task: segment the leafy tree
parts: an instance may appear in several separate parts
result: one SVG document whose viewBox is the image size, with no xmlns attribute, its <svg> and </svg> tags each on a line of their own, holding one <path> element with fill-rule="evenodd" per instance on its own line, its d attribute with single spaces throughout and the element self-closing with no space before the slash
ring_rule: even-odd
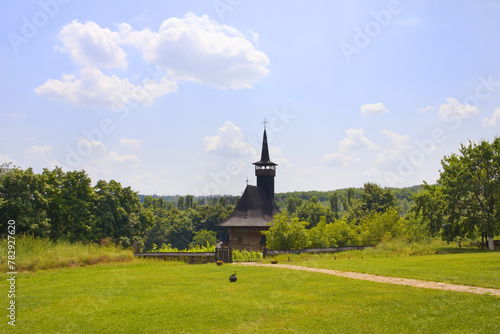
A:
<svg viewBox="0 0 500 334">
<path fill-rule="evenodd" d="M 194 208 L 195 204 L 194 199 L 193 201 L 193 196 L 191 195 L 187 195 L 185 199 L 185 204 L 186 208 Z"/>
<path fill-rule="evenodd" d="M 332 214 L 331 210 L 318 202 L 317 198 L 313 196 L 309 201 L 303 203 L 297 210 L 297 216 L 300 220 L 308 222 L 311 227 L 316 226 L 319 222 L 322 216 L 326 217 L 327 221 L 332 221 Z"/>
<path fill-rule="evenodd" d="M 185 197 L 181 196 L 178 198 L 177 207 L 179 210 L 183 210 L 184 208 L 184 198 Z"/>
<path fill-rule="evenodd" d="M 415 212 L 410 211 L 405 215 L 403 224 L 404 226 L 404 234 L 407 240 L 411 242 L 418 242 L 426 239 L 430 237 L 430 233 L 427 225 L 422 217 L 417 216 Z"/>
<path fill-rule="evenodd" d="M 32 169 L 23 170 L 9 164 L 3 164 L 0 168 L 0 224 L 2 231 L 6 231 L 6 227 L 8 220 L 16 220 L 16 234 L 30 233 L 36 236 L 48 237 L 51 228 L 50 220 L 47 216 L 47 201 L 44 195 L 46 190 L 41 176 L 33 173 Z"/>
<path fill-rule="evenodd" d="M 339 218 L 338 212 L 339 210 L 339 196 L 337 192 L 337 190 L 330 195 L 329 199 L 331 211 L 333 212 L 335 220 Z"/>
<path fill-rule="evenodd" d="M 289 219 L 287 213 L 280 213 L 275 216 L 273 220 L 274 225 L 269 228 L 269 230 L 261 232 L 266 236 L 268 248 L 275 250 L 283 250 L 302 249 L 308 247 L 308 231 L 306 230 L 307 222 L 301 221 L 295 217 Z"/>
<path fill-rule="evenodd" d="M 217 242 L 216 233 L 213 231 L 201 230 L 196 232 L 195 231 L 193 239 L 189 246 L 190 247 L 202 246 L 204 247 L 208 245 L 212 246 L 213 245 Z"/>
<path fill-rule="evenodd" d="M 423 191 L 413 196 L 416 204 L 411 211 L 416 213 L 416 218 L 420 217 L 427 223 L 427 227 L 432 236 L 434 236 L 440 233 L 442 228 L 445 217 L 444 206 L 444 202 L 442 188 L 435 185 L 429 185 L 424 181 Z"/>
<path fill-rule="evenodd" d="M 298 207 L 300 207 L 302 203 L 302 199 L 301 199 L 297 197 L 289 197 L 287 201 L 287 210 L 288 214 L 292 215 L 292 214 L 296 213 Z"/>
<path fill-rule="evenodd" d="M 173 248 L 183 249 L 188 248 L 189 244 L 193 237 L 193 226 L 191 221 L 188 215 L 183 212 L 178 215 L 173 215 L 172 219 L 167 223 L 169 223 L 167 235 L 167 244 L 170 244 Z"/>
<path fill-rule="evenodd" d="M 500 230 L 500 137 L 496 137 L 491 144 L 485 140 L 478 143 L 470 142 L 467 146 L 462 144 L 459 150 L 459 154 L 453 154 L 448 157 L 444 157 L 441 162 L 443 168 L 436 185 L 424 187 L 427 193 L 416 200 L 419 204 L 417 211 L 428 213 L 430 205 L 433 210 L 440 212 L 431 214 L 443 219 L 441 227 L 443 237 L 447 240 L 451 240 L 456 237 L 470 237 L 477 231 L 488 238 L 489 248 L 494 249 L 493 238 Z M 431 203 L 425 203 L 425 199 L 431 198 Z M 432 224 L 438 224 L 435 220 Z"/>
<path fill-rule="evenodd" d="M 347 202 L 346 208 L 350 208 L 352 203 L 355 198 L 355 192 L 354 188 L 349 188 L 347 189 L 346 200 L 346 204 Z"/>
<path fill-rule="evenodd" d="M 59 201 L 58 227 L 62 237 L 67 239 L 73 242 L 78 241 L 99 241 L 100 233 L 95 217 L 93 215 L 94 207 L 92 199 L 93 191 L 91 185 L 91 180 L 84 171 L 69 171 L 63 177 L 61 184 L 61 189 Z"/>
<path fill-rule="evenodd" d="M 332 223 L 327 225 L 326 233 L 330 235 L 332 240 L 335 240 L 335 243 L 330 244 L 330 247 L 355 246 L 360 245 L 359 236 L 355 228 L 351 226 L 343 219 L 337 219 Z"/>
<path fill-rule="evenodd" d="M 363 217 L 360 221 L 359 227 L 361 232 L 360 237 L 362 244 L 366 246 L 374 246 L 385 239 L 391 239 L 400 236 L 404 234 L 404 218 L 400 217 L 397 209 L 395 207 L 384 212 L 380 212 L 372 211 L 372 215 Z"/>
<path fill-rule="evenodd" d="M 322 216 L 319 223 L 314 227 L 310 229 L 308 235 L 309 241 L 308 243 L 310 248 L 318 248 L 337 247 L 337 239 L 335 234 L 333 230 L 333 224 L 326 224 L 326 217 Z"/>
<path fill-rule="evenodd" d="M 376 184 L 372 183 L 365 183 L 363 192 L 361 194 L 361 210 L 368 212 L 384 212 L 389 209 L 397 207 L 397 203 L 395 197 L 389 189 L 383 189 Z"/>
</svg>

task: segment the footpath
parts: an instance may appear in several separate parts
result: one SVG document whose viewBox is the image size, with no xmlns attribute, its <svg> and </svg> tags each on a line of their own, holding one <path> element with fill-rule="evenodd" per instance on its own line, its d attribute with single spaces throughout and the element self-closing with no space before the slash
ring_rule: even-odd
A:
<svg viewBox="0 0 500 334">
<path fill-rule="evenodd" d="M 487 288 L 453 284 L 438 282 L 425 281 L 413 279 L 391 277 L 368 274 L 352 272 L 347 272 L 335 270 L 299 266 L 295 265 L 273 264 L 264 264 L 249 262 L 244 263 L 237 263 L 234 265 L 257 266 L 270 267 L 315 272 L 355 279 L 384 283 L 403 285 L 421 288 L 442 290 L 471 293 L 480 294 L 487 294 L 500 297 L 500 289 Z"/>
</svg>

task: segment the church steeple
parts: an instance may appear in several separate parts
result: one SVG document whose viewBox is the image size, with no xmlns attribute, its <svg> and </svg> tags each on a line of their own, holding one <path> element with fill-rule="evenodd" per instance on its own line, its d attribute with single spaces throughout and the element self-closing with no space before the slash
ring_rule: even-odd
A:
<svg viewBox="0 0 500 334">
<path fill-rule="evenodd" d="M 257 186 L 262 187 L 269 198 L 274 198 L 274 180 L 276 173 L 276 166 L 278 165 L 270 160 L 269 153 L 267 137 L 266 128 L 266 120 L 264 120 L 264 130 L 262 146 L 261 157 L 260 161 L 254 162 L 255 168 L 255 174 L 257 178 Z"/>
</svg>

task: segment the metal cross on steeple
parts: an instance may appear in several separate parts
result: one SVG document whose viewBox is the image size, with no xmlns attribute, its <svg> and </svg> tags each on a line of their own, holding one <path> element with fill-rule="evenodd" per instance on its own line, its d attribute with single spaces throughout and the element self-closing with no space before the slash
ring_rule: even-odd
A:
<svg viewBox="0 0 500 334">
<path fill-rule="evenodd" d="M 266 125 L 270 123 L 266 120 L 266 117 L 262 123 L 264 124 L 264 129 L 266 129 Z"/>
</svg>

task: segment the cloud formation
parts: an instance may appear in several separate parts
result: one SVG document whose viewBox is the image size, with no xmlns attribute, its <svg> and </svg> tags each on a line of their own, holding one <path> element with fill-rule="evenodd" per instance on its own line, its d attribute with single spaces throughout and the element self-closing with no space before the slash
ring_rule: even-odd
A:
<svg viewBox="0 0 500 334">
<path fill-rule="evenodd" d="M 249 156 L 256 156 L 256 151 L 254 147 L 248 143 L 243 141 L 243 135 L 241 129 L 229 121 L 226 121 L 222 127 L 218 129 L 218 136 L 206 137 L 204 140 L 205 151 L 214 153 L 229 157 L 235 157 L 248 155 Z"/>
<path fill-rule="evenodd" d="M 183 18 L 170 18 L 164 21 L 157 32 L 147 29 L 136 31 L 127 23 L 120 24 L 117 31 L 100 27 L 96 22 L 87 22 L 83 24 L 75 20 L 62 28 L 58 36 L 62 44 L 56 49 L 69 55 L 76 65 L 82 66 L 76 74 L 62 74 L 61 79 L 49 79 L 34 90 L 36 94 L 51 99 L 86 107 L 111 108 L 120 107 L 132 101 L 145 105 L 150 105 L 158 98 L 166 94 L 177 92 L 178 82 L 193 82 L 221 89 L 248 89 L 269 73 L 269 59 L 265 53 L 255 49 L 254 45 L 237 29 L 216 22 L 205 15 L 200 17 L 188 12 Z M 132 46 L 138 50 L 147 64 L 144 66 L 164 70 L 161 76 L 143 78 L 142 82 L 135 82 L 127 77 L 127 54 L 122 46 Z M 119 70 L 123 70 L 123 75 L 119 76 Z"/>
<path fill-rule="evenodd" d="M 149 29 L 134 31 L 130 25 L 126 23 L 121 24 L 119 28 L 121 38 L 123 43 L 135 46 L 142 54 L 147 63 L 157 65 L 166 70 L 171 78 L 177 81 L 190 81 L 219 88 L 230 88 L 235 89 L 250 88 L 259 80 L 269 73 L 268 67 L 269 59 L 266 54 L 255 49 L 254 45 L 237 30 L 229 26 L 220 24 L 205 15 L 200 17 L 188 12 L 183 18 L 169 18 L 162 23 L 158 32 L 153 32 Z"/>
<path fill-rule="evenodd" d="M 121 145 L 124 147 L 134 149 L 140 149 L 143 141 L 139 139 L 131 138 L 129 139 L 125 138 L 121 138 L 119 141 L 120 145 Z"/>
<path fill-rule="evenodd" d="M 111 68 L 119 68 L 124 69 L 127 67 L 126 54 L 124 50 L 119 46 L 120 42 L 120 37 L 118 33 L 107 28 L 102 28 L 94 22 L 87 22 L 83 24 L 75 20 L 63 27 L 58 35 L 58 39 L 62 42 L 63 46 L 55 48 L 69 54 L 72 59 L 77 65 L 84 66 L 93 66 L 104 69 Z"/>
<path fill-rule="evenodd" d="M 390 112 L 386 108 L 382 103 L 374 103 L 372 104 L 366 104 L 361 106 L 361 114 L 364 116 L 374 116 Z"/>
<path fill-rule="evenodd" d="M 329 166 L 333 167 L 336 166 L 343 166 L 347 167 L 348 166 L 356 163 L 360 160 L 356 153 L 355 153 L 351 155 L 347 155 L 340 153 L 331 153 L 333 154 L 329 154 L 325 155 L 322 159 L 322 163 L 323 162 Z"/>
<path fill-rule="evenodd" d="M 483 126 L 491 126 L 500 125 L 500 108 L 496 108 L 494 112 L 491 117 L 492 118 L 484 118 L 483 121 Z"/>
<path fill-rule="evenodd" d="M 129 154 L 121 155 L 116 152 L 117 151 L 112 151 L 106 155 L 106 162 L 112 163 L 113 164 L 117 164 L 131 166 L 139 166 L 140 164 L 140 159 L 137 155 Z"/>
<path fill-rule="evenodd" d="M 343 152 L 353 150 L 361 150 L 365 149 L 374 150 L 381 148 L 376 144 L 374 143 L 365 136 L 365 132 L 363 128 L 359 129 L 346 129 L 347 137 L 343 139 L 339 142 L 338 147 L 339 151 Z"/>
<path fill-rule="evenodd" d="M 63 74 L 61 80 L 50 79 L 40 86 L 35 89 L 35 93 L 46 97 L 52 100 L 57 100 L 73 104 L 78 106 L 102 108 L 116 108 L 121 107 L 131 102 L 138 102 L 144 105 L 151 105 L 156 97 L 176 91 L 177 87 L 176 83 L 163 77 L 160 82 L 151 79 L 147 79 L 143 81 L 142 85 L 134 85 L 126 78 L 122 79 L 115 75 L 108 76 L 98 69 L 93 67 L 85 67 L 80 70 L 80 77 L 68 74 Z"/>
<path fill-rule="evenodd" d="M 441 104 L 438 111 L 438 115 L 441 120 L 452 118 L 452 117 L 467 118 L 476 114 L 479 112 L 478 108 L 474 106 L 470 105 L 464 105 L 455 99 L 450 97 L 449 97 L 446 104 Z"/>
</svg>

